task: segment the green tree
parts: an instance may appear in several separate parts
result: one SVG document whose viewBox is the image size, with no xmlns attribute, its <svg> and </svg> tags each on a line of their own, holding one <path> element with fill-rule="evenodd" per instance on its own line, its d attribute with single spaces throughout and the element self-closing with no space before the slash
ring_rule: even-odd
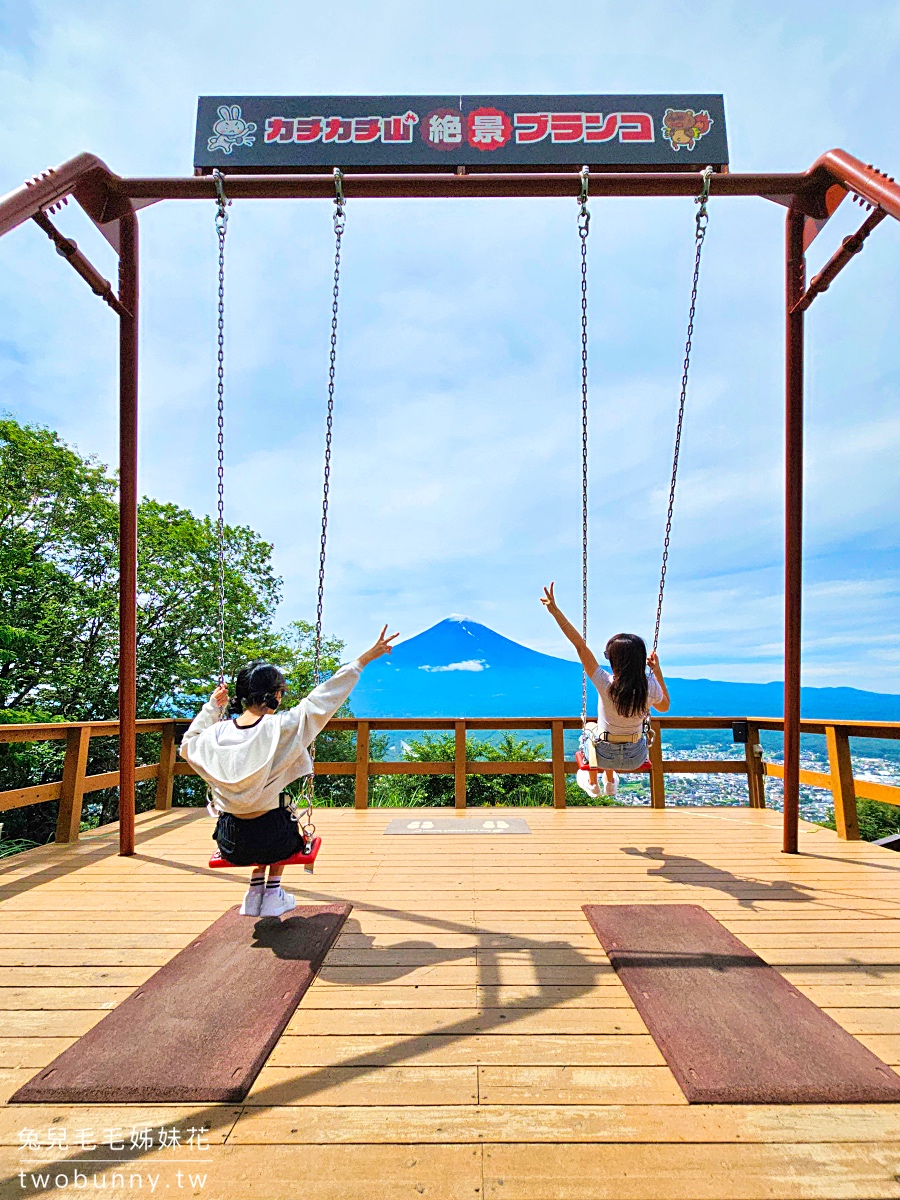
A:
<svg viewBox="0 0 900 1200">
<path fill-rule="evenodd" d="M 0 709 L 64 714 L 82 707 L 84 685 L 89 681 L 83 667 L 94 659 L 106 615 L 103 582 L 113 565 L 116 531 L 115 484 L 94 459 L 83 459 L 48 430 L 21 425 L 10 419 L 0 421 L 0 704 Z"/>
<path fill-rule="evenodd" d="M 83 459 L 52 432 L 5 419 L 0 426 L 0 709 L 32 710 L 69 719 L 110 719 L 117 707 L 118 517 L 115 482 L 94 459 Z M 141 716 L 178 715 L 207 693 L 218 672 L 217 605 L 218 548 L 214 523 L 175 506 L 144 498 L 138 508 L 138 712 Z M 282 586 L 271 565 L 271 546 L 248 527 L 225 528 L 226 663 L 229 673 L 249 658 L 270 655 L 280 643 L 270 629 Z"/>
<path fill-rule="evenodd" d="M 117 711 L 118 516 L 116 479 L 95 459 L 83 457 L 50 430 L 0 419 L 0 722 L 112 719 Z M 192 715 L 208 696 L 218 675 L 218 547 L 214 522 L 175 505 L 144 498 L 138 509 L 138 716 Z M 301 621 L 278 633 L 272 625 L 282 586 L 271 563 L 272 546 L 247 527 L 225 527 L 226 673 L 232 678 L 241 664 L 258 657 L 282 663 L 298 697 L 311 686 L 311 627 Z M 63 753 L 59 742 L 0 747 L 0 790 L 60 778 Z M 54 835 L 56 803 L 17 809 L 4 816 L 4 836 L 46 841 Z M 116 792 L 90 794 L 85 814 L 92 825 L 115 818 Z M 116 769 L 115 739 L 93 739 L 88 773 Z M 188 776 L 176 779 L 176 803 L 202 803 L 202 790 Z M 326 638 L 322 665 L 327 673 L 336 667 L 342 643 Z M 139 737 L 139 760 L 152 762 L 158 751 L 158 736 Z M 339 735 L 328 756 L 352 755 L 347 735 Z M 151 803 L 153 783 L 139 785 L 139 807 Z"/>
</svg>

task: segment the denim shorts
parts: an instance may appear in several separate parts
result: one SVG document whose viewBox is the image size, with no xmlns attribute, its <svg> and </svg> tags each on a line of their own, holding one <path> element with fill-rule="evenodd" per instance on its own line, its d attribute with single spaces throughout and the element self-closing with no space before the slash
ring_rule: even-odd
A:
<svg viewBox="0 0 900 1200">
<path fill-rule="evenodd" d="M 648 746 L 646 736 L 642 736 L 638 742 L 630 743 L 619 743 L 602 740 L 594 742 L 595 755 L 598 769 L 628 772 L 639 768 L 648 758 Z M 589 734 L 585 732 L 582 736 L 582 752 L 589 762 L 588 750 Z"/>
</svg>

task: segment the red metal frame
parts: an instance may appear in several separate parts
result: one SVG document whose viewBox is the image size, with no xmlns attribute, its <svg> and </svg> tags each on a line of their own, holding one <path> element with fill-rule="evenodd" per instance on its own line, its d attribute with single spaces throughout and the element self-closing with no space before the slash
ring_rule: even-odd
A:
<svg viewBox="0 0 900 1200">
<path fill-rule="evenodd" d="M 785 264 L 786 276 L 786 360 L 785 461 L 784 705 L 785 712 L 784 751 L 784 810 L 783 849 L 789 853 L 797 853 L 799 810 L 799 738 L 801 663 L 803 443 L 803 391 L 804 313 L 795 305 L 805 288 L 804 215 L 792 209 L 787 215 Z"/>
<path fill-rule="evenodd" d="M 82 154 L 24 184 L 0 200 L 0 237 L 27 220 L 35 218 L 75 269 L 120 316 L 120 660 L 119 693 L 120 751 L 120 854 L 134 853 L 134 777 L 135 765 L 138 381 L 138 208 L 165 199 L 216 199 L 215 184 L 211 177 L 119 178 L 95 155 Z M 788 205 L 786 237 L 785 574 L 784 811 L 784 850 L 791 854 L 798 850 L 801 634 L 802 596 L 803 367 L 804 311 L 860 248 L 865 238 L 886 215 L 900 220 L 900 186 L 890 177 L 841 150 L 829 150 L 808 171 L 797 174 L 714 174 L 710 191 L 713 196 L 758 196 Z M 343 190 L 348 198 L 578 197 L 582 185 L 579 172 L 466 172 L 465 173 L 343 175 Z M 54 228 L 45 214 L 72 195 L 121 255 L 118 297 L 82 253 Z M 805 250 L 846 194 L 852 193 L 875 209 L 861 230 L 846 241 L 805 292 Z M 591 174 L 591 196 L 694 196 L 700 191 L 698 172 L 610 172 Z M 251 175 L 240 173 L 227 177 L 228 198 L 333 198 L 335 185 L 331 175 Z"/>
<path fill-rule="evenodd" d="M 119 296 L 126 313 L 120 317 L 120 385 L 119 528 L 120 532 L 119 625 L 119 682 L 120 854 L 134 853 L 136 714 L 137 523 L 138 407 L 138 373 L 139 241 L 137 216 L 131 212 L 119 219 Z"/>
</svg>

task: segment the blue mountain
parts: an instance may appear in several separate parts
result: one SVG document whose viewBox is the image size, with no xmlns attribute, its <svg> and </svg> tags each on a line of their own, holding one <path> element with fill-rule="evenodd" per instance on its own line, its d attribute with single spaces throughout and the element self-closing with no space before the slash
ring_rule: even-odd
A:
<svg viewBox="0 0 900 1200">
<path fill-rule="evenodd" d="M 369 665 L 352 696 L 351 705 L 355 715 L 373 717 L 482 716 L 486 717 L 573 716 L 581 712 L 581 671 L 580 664 L 531 650 L 472 620 L 452 617 L 397 645 L 392 654 Z M 780 716 L 782 712 L 782 683 L 760 684 L 668 678 L 673 714 L 705 716 Z M 805 717 L 853 720 L 900 720 L 900 696 L 845 688 L 809 688 L 802 689 L 802 710 Z"/>
</svg>

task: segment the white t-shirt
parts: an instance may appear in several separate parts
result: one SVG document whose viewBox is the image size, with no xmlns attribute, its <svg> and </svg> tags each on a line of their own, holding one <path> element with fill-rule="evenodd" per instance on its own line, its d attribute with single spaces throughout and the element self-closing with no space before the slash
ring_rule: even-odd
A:
<svg viewBox="0 0 900 1200">
<path fill-rule="evenodd" d="M 641 731 L 645 713 L 627 717 L 619 713 L 609 694 L 609 689 L 612 682 L 612 675 L 599 666 L 597 671 L 591 678 L 599 693 L 598 727 L 600 731 L 605 731 L 618 736 L 633 736 Z M 663 699 L 663 690 L 652 673 L 648 678 L 648 703 L 654 705 Z"/>
</svg>

